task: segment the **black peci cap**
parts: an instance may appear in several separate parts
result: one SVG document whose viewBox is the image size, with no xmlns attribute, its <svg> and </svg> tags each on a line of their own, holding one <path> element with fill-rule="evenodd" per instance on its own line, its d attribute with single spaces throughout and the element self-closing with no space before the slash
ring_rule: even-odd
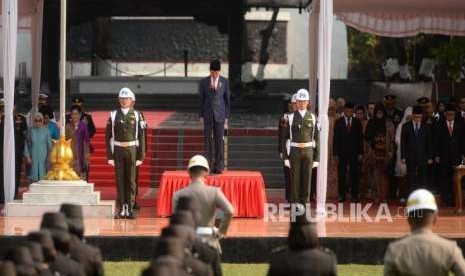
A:
<svg viewBox="0 0 465 276">
<path fill-rule="evenodd" d="M 210 63 L 210 71 L 220 71 L 221 69 L 221 63 L 217 58 L 216 60 L 212 60 Z"/>
</svg>

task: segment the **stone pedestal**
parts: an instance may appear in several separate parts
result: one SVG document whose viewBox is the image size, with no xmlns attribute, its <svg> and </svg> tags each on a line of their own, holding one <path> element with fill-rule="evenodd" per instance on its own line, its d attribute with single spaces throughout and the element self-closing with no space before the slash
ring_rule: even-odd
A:
<svg viewBox="0 0 465 276">
<path fill-rule="evenodd" d="M 94 190 L 94 185 L 83 180 L 71 181 L 42 180 L 38 182 L 31 184 L 29 191 L 23 194 L 23 200 L 16 200 L 5 205 L 6 216 L 13 217 L 32 217 L 41 216 L 46 212 L 58 211 L 61 204 L 66 203 L 78 204 L 82 206 L 85 218 L 99 217 L 104 218 L 112 218 L 115 206 L 115 201 L 106 201 L 100 200 L 100 192 Z"/>
</svg>

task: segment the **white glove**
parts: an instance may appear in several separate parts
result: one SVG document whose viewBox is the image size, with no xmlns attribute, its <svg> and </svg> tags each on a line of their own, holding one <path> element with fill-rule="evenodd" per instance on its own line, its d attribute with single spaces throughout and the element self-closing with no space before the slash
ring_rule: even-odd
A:
<svg viewBox="0 0 465 276">
<path fill-rule="evenodd" d="M 289 168 L 291 167 L 289 159 L 285 159 L 284 162 L 284 166 L 285 166 Z"/>
<path fill-rule="evenodd" d="M 312 168 L 315 168 L 319 166 L 319 162 L 313 162 L 313 164 Z"/>
<path fill-rule="evenodd" d="M 218 228 L 216 227 L 212 227 L 213 231 L 212 230 L 213 234 L 213 237 L 217 239 L 219 239 L 223 238 L 223 235 L 220 233 Z"/>
<path fill-rule="evenodd" d="M 112 166 L 115 166 L 114 160 L 108 160 L 107 163 Z"/>
<path fill-rule="evenodd" d="M 136 160 L 136 166 L 138 166 L 142 165 L 143 161 Z"/>
</svg>

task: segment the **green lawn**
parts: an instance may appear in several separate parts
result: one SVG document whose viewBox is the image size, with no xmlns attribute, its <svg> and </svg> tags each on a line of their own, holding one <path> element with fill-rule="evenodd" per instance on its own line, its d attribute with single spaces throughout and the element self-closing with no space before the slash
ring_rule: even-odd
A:
<svg viewBox="0 0 465 276">
<path fill-rule="evenodd" d="M 148 264 L 147 262 L 105 262 L 105 274 L 111 276 L 138 276 L 141 272 Z M 225 276 L 265 276 L 267 271 L 268 265 L 266 264 L 223 264 L 223 271 Z M 375 276 L 382 275 L 383 266 L 365 265 L 338 265 L 338 275 L 343 276 Z"/>
</svg>

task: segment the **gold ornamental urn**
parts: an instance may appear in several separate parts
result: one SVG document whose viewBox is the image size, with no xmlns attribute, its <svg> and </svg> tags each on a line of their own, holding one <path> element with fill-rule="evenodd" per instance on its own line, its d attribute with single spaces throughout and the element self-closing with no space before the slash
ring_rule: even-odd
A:
<svg viewBox="0 0 465 276">
<path fill-rule="evenodd" d="M 80 178 L 74 170 L 71 165 L 73 161 L 73 152 L 71 146 L 71 139 L 66 140 L 64 135 L 61 135 L 59 140 L 53 140 L 54 145 L 50 153 L 49 158 L 52 168 L 48 172 L 44 179 L 51 180 L 79 180 Z"/>
</svg>

